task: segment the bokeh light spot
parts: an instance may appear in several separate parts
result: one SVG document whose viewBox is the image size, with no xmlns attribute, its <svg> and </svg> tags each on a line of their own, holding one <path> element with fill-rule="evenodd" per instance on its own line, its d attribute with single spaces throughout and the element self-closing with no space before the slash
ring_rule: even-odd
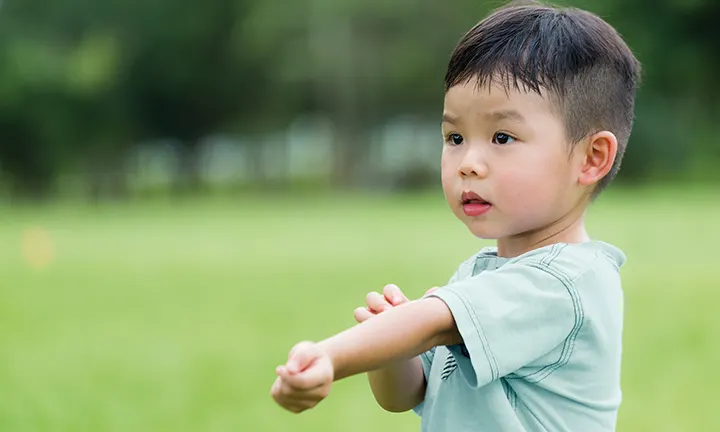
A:
<svg viewBox="0 0 720 432">
<path fill-rule="evenodd" d="M 48 267 L 54 261 L 55 255 L 55 246 L 50 232 L 40 227 L 30 227 L 25 230 L 22 235 L 21 246 L 22 254 L 25 261 L 28 266 L 36 270 L 41 270 Z"/>
</svg>

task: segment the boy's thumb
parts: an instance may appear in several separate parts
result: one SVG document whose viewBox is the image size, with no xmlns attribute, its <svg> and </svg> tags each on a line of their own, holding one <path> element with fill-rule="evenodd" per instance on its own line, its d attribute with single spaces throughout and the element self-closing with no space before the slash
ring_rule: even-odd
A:
<svg viewBox="0 0 720 432">
<path fill-rule="evenodd" d="M 314 343 L 310 342 L 301 342 L 294 347 L 291 351 L 289 360 L 286 366 L 289 373 L 299 373 L 305 369 L 314 361 L 317 356 L 317 350 Z"/>
</svg>

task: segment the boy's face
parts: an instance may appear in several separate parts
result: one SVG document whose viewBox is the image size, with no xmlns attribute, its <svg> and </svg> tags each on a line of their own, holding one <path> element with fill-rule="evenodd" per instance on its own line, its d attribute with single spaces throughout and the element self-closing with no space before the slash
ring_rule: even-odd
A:
<svg viewBox="0 0 720 432">
<path fill-rule="evenodd" d="M 565 218 L 576 208 L 584 191 L 578 181 L 580 151 L 570 151 L 563 122 L 553 110 L 548 99 L 532 92 L 509 91 L 497 86 L 478 88 L 473 81 L 468 84 L 455 86 L 446 93 L 442 129 L 445 141 L 442 154 L 442 183 L 446 199 L 455 215 L 478 237 L 489 239 L 515 238 L 542 232 Z"/>
</svg>

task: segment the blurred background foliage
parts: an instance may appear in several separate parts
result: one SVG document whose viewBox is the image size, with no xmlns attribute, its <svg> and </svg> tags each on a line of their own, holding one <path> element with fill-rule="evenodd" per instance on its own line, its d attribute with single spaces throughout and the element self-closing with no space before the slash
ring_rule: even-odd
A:
<svg viewBox="0 0 720 432">
<path fill-rule="evenodd" d="M 127 197 L 152 191 L 183 193 L 213 188 L 251 188 L 299 185 L 402 189 L 435 186 L 440 148 L 439 116 L 442 105 L 442 78 L 451 49 L 463 33 L 500 2 L 408 0 L 305 0 L 292 2 L 277 0 L 209 0 L 201 4 L 184 0 L 33 1 L 5 0 L 0 7 L 0 167 L 2 196 L 16 198 L 74 194 L 93 199 Z M 718 50 L 720 2 L 709 0 L 579 0 L 571 3 L 599 14 L 622 33 L 644 66 L 644 83 L 638 98 L 636 126 L 618 183 L 713 182 L 718 179 L 720 112 L 720 56 Z"/>
</svg>

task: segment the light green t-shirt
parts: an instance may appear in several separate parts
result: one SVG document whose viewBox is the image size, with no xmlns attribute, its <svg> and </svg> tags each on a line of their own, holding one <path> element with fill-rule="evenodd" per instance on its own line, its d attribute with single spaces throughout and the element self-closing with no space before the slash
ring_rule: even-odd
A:
<svg viewBox="0 0 720 432">
<path fill-rule="evenodd" d="M 463 340 L 463 345 L 437 347 L 421 355 L 427 386 L 424 401 L 413 410 L 422 417 L 422 432 L 504 432 L 508 431 L 595 432 L 614 431 L 621 398 L 620 378 L 623 314 L 623 297 L 619 271 L 626 257 L 618 248 L 603 242 L 591 241 L 578 244 L 556 244 L 541 248 L 511 259 L 498 257 L 495 248 L 486 248 L 463 263 L 446 286 L 430 294 L 443 300 L 451 310 Z"/>
</svg>

